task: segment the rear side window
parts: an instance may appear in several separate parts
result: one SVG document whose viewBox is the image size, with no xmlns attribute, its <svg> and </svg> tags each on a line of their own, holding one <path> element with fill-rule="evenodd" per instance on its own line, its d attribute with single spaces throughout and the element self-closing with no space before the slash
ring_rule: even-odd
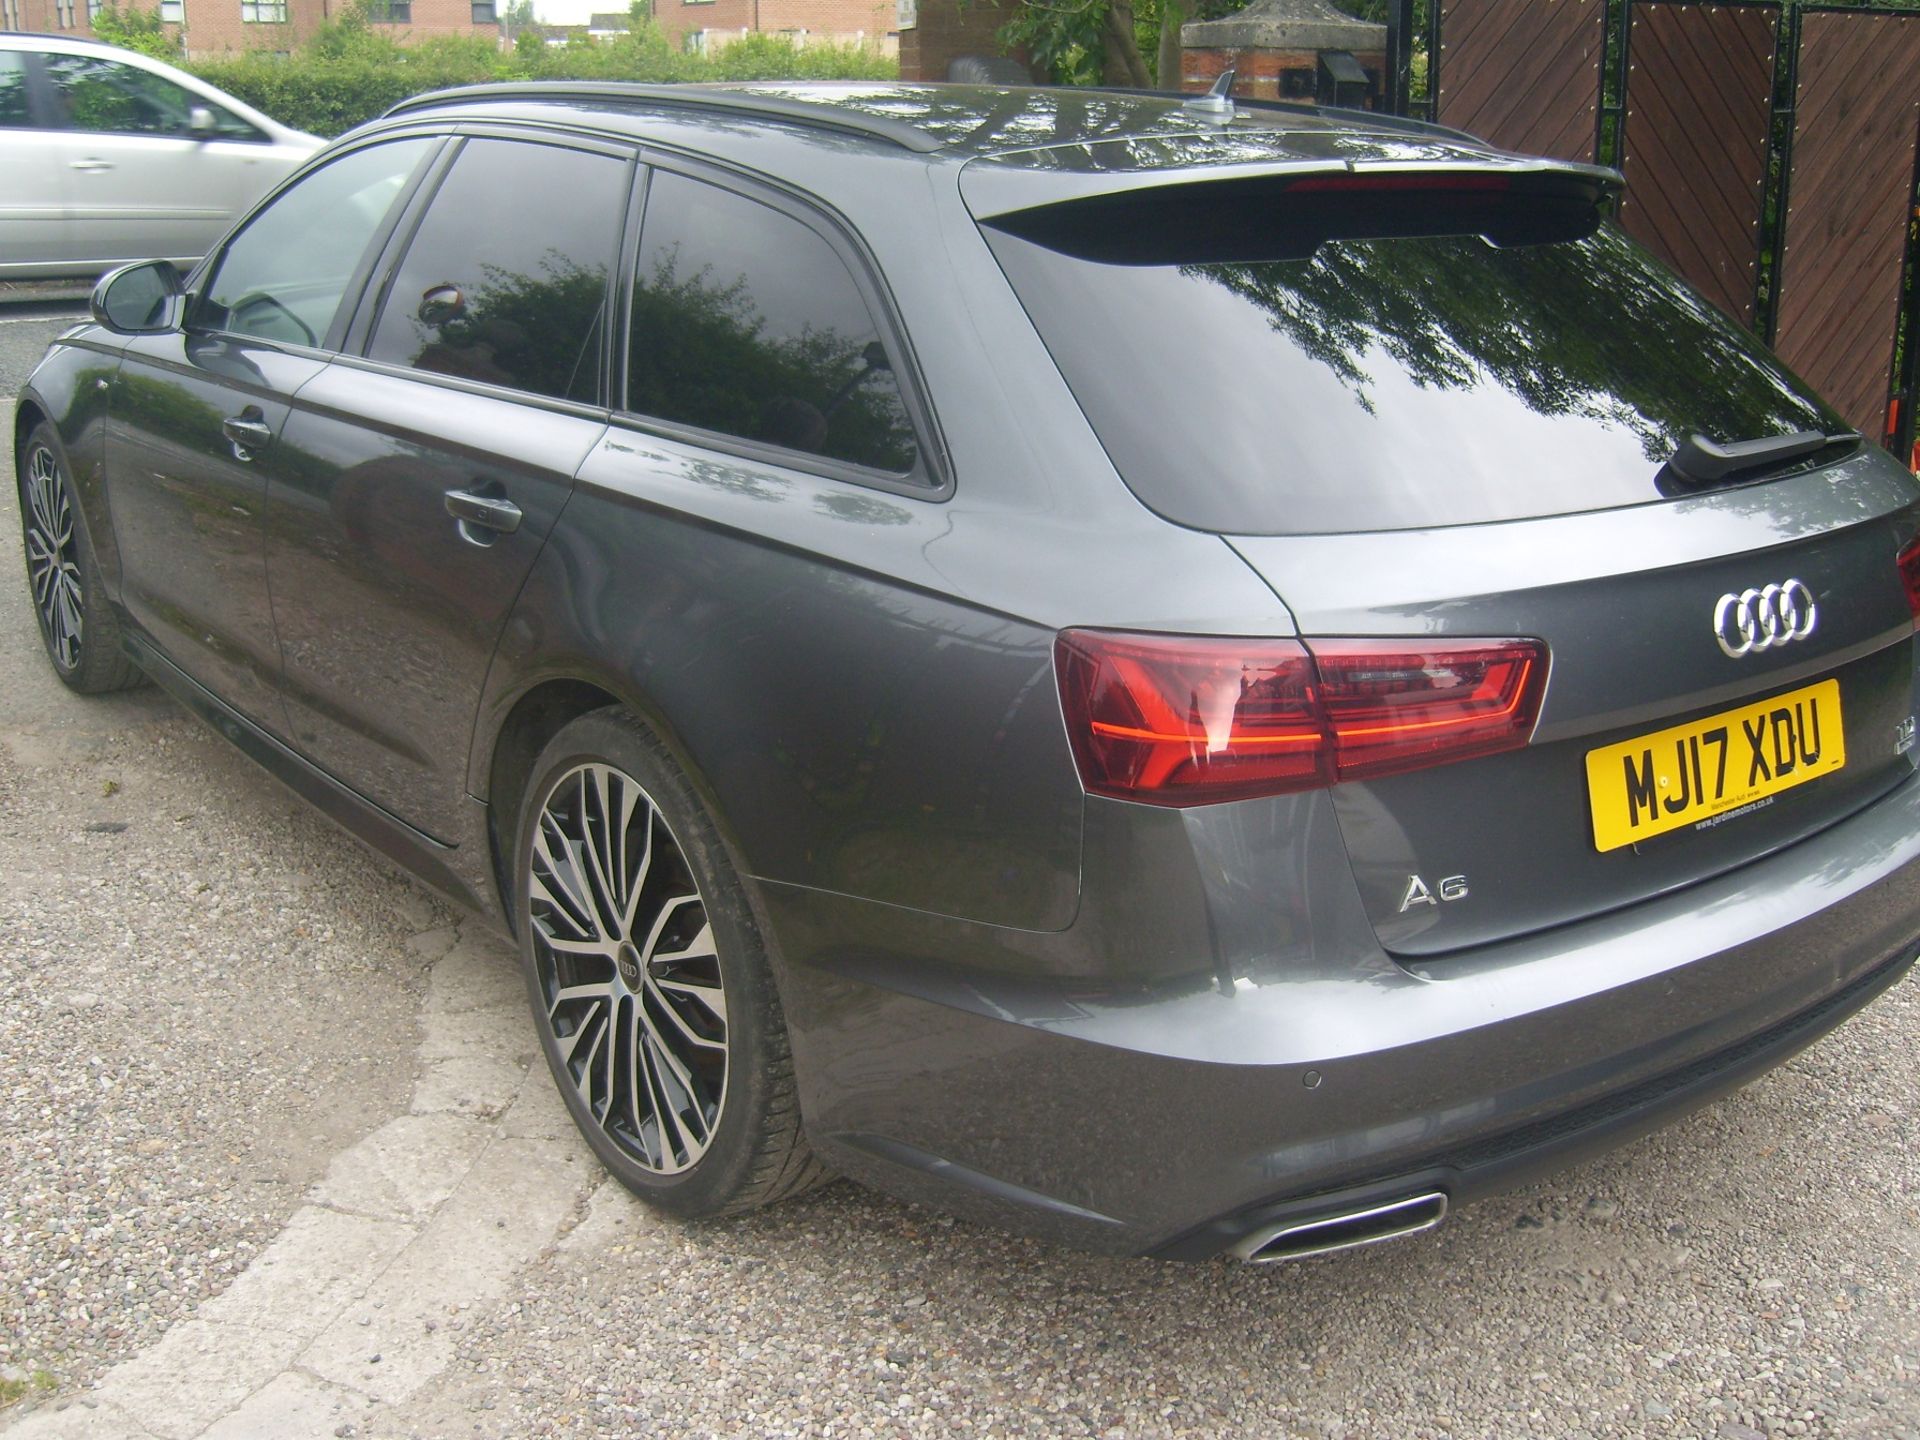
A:
<svg viewBox="0 0 1920 1440">
<path fill-rule="evenodd" d="M 897 474 L 912 470 L 918 458 L 914 432 L 875 317 L 846 263 L 822 234 L 782 211 L 711 184 L 660 171 L 650 185 L 633 301 L 627 407 L 647 416 Z"/>
<path fill-rule="evenodd" d="M 468 141 L 433 199 L 385 300 L 370 343 L 370 357 L 417 369 L 589 403 L 600 399 L 605 295 L 627 201 L 630 165 L 614 157 L 544 145 L 500 140 Z"/>
<path fill-rule="evenodd" d="M 356 267 L 393 204 L 435 142 L 419 138 L 371 146 L 350 153 L 302 177 L 253 218 L 222 252 L 195 315 L 195 326 L 315 347 L 323 344 Z"/>
<path fill-rule="evenodd" d="M 988 240 L 1118 471 L 1143 502 L 1174 522 L 1223 533 L 1276 534 L 1415 528 L 1547 516 L 1659 500 L 1659 470 L 1689 431 L 1723 442 L 1847 426 L 1810 395 L 1759 344 L 1617 230 L 1605 226 L 1582 239 L 1498 247 L 1474 235 L 1334 239 L 1288 258 L 1221 261 L 1148 254 L 1145 264 L 1090 257 L 1087 245 L 1050 245 L 988 228 Z"/>
</svg>

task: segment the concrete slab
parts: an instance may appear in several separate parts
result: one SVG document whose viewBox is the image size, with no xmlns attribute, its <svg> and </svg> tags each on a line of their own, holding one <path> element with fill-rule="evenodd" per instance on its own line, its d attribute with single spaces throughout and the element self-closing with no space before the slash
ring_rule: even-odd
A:
<svg viewBox="0 0 1920 1440">
<path fill-rule="evenodd" d="M 555 1141 L 504 1138 L 488 1149 L 449 1201 L 360 1301 L 339 1318 L 300 1356 L 301 1367 L 322 1378 L 396 1404 L 415 1393 L 452 1363 L 454 1344 L 446 1323 L 462 1305 L 482 1304 L 503 1294 L 515 1273 L 548 1246 L 593 1172 L 568 1162 L 568 1152 Z"/>
<path fill-rule="evenodd" d="M 355 1425 L 376 1402 L 364 1395 L 294 1371 L 282 1373 L 207 1431 L 200 1440 L 319 1440 L 340 1434 L 343 1425 Z"/>
<path fill-rule="evenodd" d="M 309 1194 L 309 1200 L 317 1205 L 405 1222 L 422 1221 L 450 1195 L 486 1147 L 493 1131 L 483 1120 L 440 1112 L 397 1117 L 333 1159 L 325 1178 Z"/>
<path fill-rule="evenodd" d="M 308 1205 L 295 1213 L 286 1228 L 221 1295 L 203 1304 L 197 1313 L 200 1319 L 238 1328 L 259 1328 L 282 1332 L 305 1344 L 370 1287 L 376 1277 L 419 1233 L 415 1226 Z"/>
</svg>

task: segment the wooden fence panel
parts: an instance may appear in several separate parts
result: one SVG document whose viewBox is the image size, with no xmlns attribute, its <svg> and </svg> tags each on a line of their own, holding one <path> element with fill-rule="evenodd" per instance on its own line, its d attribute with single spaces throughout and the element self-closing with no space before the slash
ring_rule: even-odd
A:
<svg viewBox="0 0 1920 1440">
<path fill-rule="evenodd" d="M 1628 182 L 1621 210 L 1622 226 L 1728 313 L 1749 328 L 1753 323 L 1779 12 L 1778 6 L 1726 6 L 1698 3 L 1631 4 L 1622 168 Z"/>
<path fill-rule="evenodd" d="M 1435 118 L 1442 124 L 1467 131 L 1506 148 L 1585 162 L 1595 159 L 1604 47 L 1606 0 L 1443 0 Z"/>
<path fill-rule="evenodd" d="M 1805 13 L 1802 26 L 1782 257 L 1776 349 L 1789 364 L 1870 440 L 1882 439 L 1900 299 L 1900 283 L 1920 135 L 1920 15 Z"/>
</svg>

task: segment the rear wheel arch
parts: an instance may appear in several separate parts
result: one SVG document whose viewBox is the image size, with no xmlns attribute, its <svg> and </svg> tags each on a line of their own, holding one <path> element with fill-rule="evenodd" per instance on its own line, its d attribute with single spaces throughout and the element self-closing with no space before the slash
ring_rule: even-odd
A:
<svg viewBox="0 0 1920 1440">
<path fill-rule="evenodd" d="M 649 728 L 666 748 L 711 818 L 736 869 L 746 878 L 752 874 L 743 861 L 741 847 L 710 786 L 672 724 L 647 698 L 627 685 L 612 688 L 601 680 L 560 674 L 535 681 L 514 699 L 488 745 L 485 775 L 489 840 L 495 885 L 510 926 L 517 935 L 521 921 L 515 906 L 514 854 L 525 788 L 536 760 L 554 736 L 575 720 L 596 710 L 623 706 Z M 760 909 L 750 878 L 747 887 L 756 914 Z"/>
</svg>

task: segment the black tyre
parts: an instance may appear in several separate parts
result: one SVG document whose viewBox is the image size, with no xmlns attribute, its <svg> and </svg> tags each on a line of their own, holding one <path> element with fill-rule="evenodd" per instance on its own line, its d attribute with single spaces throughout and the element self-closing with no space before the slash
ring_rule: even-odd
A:
<svg viewBox="0 0 1920 1440">
<path fill-rule="evenodd" d="M 44 646 L 60 680 L 79 693 L 101 693 L 133 686 L 145 678 L 122 649 L 120 624 L 107 599 L 83 515 L 57 441 L 48 425 L 34 426 L 17 458 L 19 495 L 28 584 Z"/>
<path fill-rule="evenodd" d="M 754 1208 L 798 1192 L 825 1177 L 802 1135 L 787 1034 L 771 971 L 745 892 L 712 822 L 658 738 L 630 712 L 616 708 L 591 713 L 564 727 L 535 762 L 520 812 L 515 872 L 524 969 L 534 1018 L 552 1073 L 576 1124 L 609 1171 L 642 1198 L 683 1217 L 714 1216 Z"/>
</svg>

